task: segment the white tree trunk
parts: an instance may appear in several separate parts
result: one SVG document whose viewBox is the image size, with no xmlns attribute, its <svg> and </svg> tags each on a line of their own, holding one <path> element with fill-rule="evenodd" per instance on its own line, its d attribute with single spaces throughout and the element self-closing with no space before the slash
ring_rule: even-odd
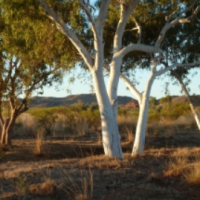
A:
<svg viewBox="0 0 200 200">
<path fill-rule="evenodd" d="M 120 70 L 122 62 L 122 57 L 120 57 L 116 59 L 114 58 L 112 63 L 111 66 L 110 74 L 108 84 L 108 93 L 111 105 L 112 105 L 113 111 L 116 118 L 117 118 L 118 105 L 117 96 L 118 84 L 119 82 Z"/>
<path fill-rule="evenodd" d="M 194 106 L 192 102 L 189 103 L 189 104 L 193 114 L 195 120 L 198 128 L 200 131 L 200 122 L 199 115 Z"/>
<path fill-rule="evenodd" d="M 94 70 L 92 74 L 94 83 L 95 90 L 100 112 L 102 129 L 102 139 L 105 155 L 112 157 L 123 158 L 123 155 L 120 143 L 120 137 L 118 129 L 117 120 L 114 113 L 108 97 L 104 81 L 104 79 L 103 75 L 101 71 L 96 71 Z"/>
<path fill-rule="evenodd" d="M 183 91 L 189 102 L 190 107 L 195 120 L 198 128 L 200 131 L 200 120 L 198 112 L 196 110 L 194 105 L 192 101 L 189 93 L 185 85 L 180 77 L 176 74 L 175 75 L 175 76 L 179 82 L 181 86 Z"/>
<path fill-rule="evenodd" d="M 50 19 L 54 21 L 59 30 L 70 40 L 79 53 L 82 58 L 85 62 L 92 74 L 96 94 L 101 116 L 102 124 L 103 146 L 104 146 L 105 154 L 111 157 L 123 157 L 120 142 L 120 137 L 118 132 L 117 119 L 116 121 L 117 107 L 116 101 L 117 95 L 117 91 L 120 68 L 114 64 L 111 70 L 111 77 L 109 81 L 109 92 L 107 93 L 102 72 L 104 57 L 104 49 L 103 30 L 111 0 L 101 1 L 98 18 L 94 18 L 89 9 L 83 0 L 78 0 L 81 6 L 88 18 L 90 23 L 94 38 L 94 44 L 95 56 L 91 56 L 90 53 L 84 45 L 69 26 L 60 18 L 58 14 L 53 11 L 51 7 L 47 4 L 45 0 L 37 0 L 39 4 L 43 7 L 45 13 Z M 137 44 L 130 44 L 122 48 L 122 39 L 125 27 L 130 14 L 134 8 L 141 0 L 132 0 L 127 2 L 129 4 L 120 3 L 121 11 L 119 23 L 114 37 L 113 48 L 113 62 L 117 57 L 121 59 L 130 52 L 139 51 L 150 53 L 162 53 L 160 46 L 164 38 L 167 31 L 175 25 L 179 23 L 187 23 L 189 18 L 181 19 L 182 15 L 178 19 L 171 22 L 167 21 L 159 36 L 155 45 L 153 46 L 141 44 L 141 40 L 139 38 Z M 133 152 L 139 153 L 143 151 L 144 146 L 145 130 L 148 108 L 148 100 L 152 83 L 151 79 L 147 85 L 142 102 L 139 97 L 141 109 L 136 137 L 136 145 Z M 174 67 L 178 67 L 178 63 L 166 69 L 160 70 L 158 75 L 163 73 Z M 136 24 L 140 38 L 141 38 L 141 31 L 136 22 Z M 140 144 L 144 144 L 142 148 L 140 148 Z M 192 63 L 196 65 L 198 63 Z"/>
<path fill-rule="evenodd" d="M 142 96 L 142 100 L 140 104 L 139 103 L 140 109 L 139 114 L 136 131 L 135 139 L 132 152 L 132 156 L 140 155 L 143 153 L 145 142 L 145 136 L 147 120 L 148 115 L 149 101 L 150 93 L 155 76 L 154 77 L 153 72 L 151 72 L 151 74 L 147 82 L 145 90 Z"/>
</svg>

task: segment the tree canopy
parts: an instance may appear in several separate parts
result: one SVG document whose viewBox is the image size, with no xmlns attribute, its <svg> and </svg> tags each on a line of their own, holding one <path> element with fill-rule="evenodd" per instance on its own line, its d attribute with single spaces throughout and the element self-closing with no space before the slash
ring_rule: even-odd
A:
<svg viewBox="0 0 200 200">
<path fill-rule="evenodd" d="M 29 100 L 33 92 L 36 91 L 42 92 L 44 86 L 51 86 L 55 82 L 61 82 L 64 71 L 69 71 L 77 62 L 77 55 L 72 46 L 69 51 L 70 42 L 64 35 L 57 31 L 56 27 L 49 19 L 45 17 L 37 2 L 32 0 L 26 1 L 21 1 L 14 0 L 10 1 L 1 1 L 0 6 L 1 10 L 0 15 L 0 19 L 1 23 L 0 28 L 0 35 L 1 39 L 0 46 L 0 62 L 1 66 L 0 71 L 0 121 L 3 128 L 1 136 L 2 136 L 1 143 L 10 143 L 9 139 L 5 139 L 7 132 L 12 132 L 12 127 L 18 115 L 24 112 L 28 109 Z M 7 119 L 3 116 L 3 112 L 5 103 L 9 103 L 11 112 Z"/>
</svg>

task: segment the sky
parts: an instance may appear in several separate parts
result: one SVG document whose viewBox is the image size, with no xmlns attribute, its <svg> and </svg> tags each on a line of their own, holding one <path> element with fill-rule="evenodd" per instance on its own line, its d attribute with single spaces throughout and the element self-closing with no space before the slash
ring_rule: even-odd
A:
<svg viewBox="0 0 200 200">
<path fill-rule="evenodd" d="M 78 79 L 73 83 L 69 84 L 68 80 L 70 76 L 65 76 L 63 80 L 63 84 L 61 85 L 53 86 L 49 88 L 50 87 L 46 87 L 45 86 L 43 95 L 39 95 L 41 96 L 50 97 L 65 97 L 69 95 L 84 94 L 86 94 L 91 93 L 91 89 L 90 84 L 92 84 L 92 79 L 91 82 L 85 82 L 81 79 L 82 80 Z M 167 95 L 167 94 L 172 95 L 183 95 L 183 93 L 181 93 L 181 87 L 178 85 L 173 85 L 172 81 L 171 81 L 170 77 L 165 75 L 160 76 L 159 78 L 154 81 L 150 95 L 157 98 L 158 99 L 163 97 Z M 190 94 L 200 94 L 200 75 L 199 71 L 195 76 L 191 75 L 195 73 L 193 69 L 188 77 L 191 79 L 191 84 L 189 85 L 190 89 Z M 143 92 L 150 72 L 146 70 L 138 70 L 135 76 L 137 80 L 140 83 L 135 87 L 137 88 L 139 92 Z M 127 96 L 131 97 L 135 99 L 136 97 L 128 90 L 127 89 L 125 84 L 121 81 L 119 82 L 118 95 L 121 96 Z M 166 82 L 170 82 L 169 87 L 169 93 L 165 94 L 165 86 Z M 67 92 L 67 89 L 70 89 L 70 93 Z M 107 78 L 105 78 L 106 84 L 107 82 Z"/>
</svg>

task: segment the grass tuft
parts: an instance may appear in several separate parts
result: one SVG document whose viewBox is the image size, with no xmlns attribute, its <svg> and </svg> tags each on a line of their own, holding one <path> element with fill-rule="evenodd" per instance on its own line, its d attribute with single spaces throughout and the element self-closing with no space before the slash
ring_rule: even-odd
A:
<svg viewBox="0 0 200 200">
<path fill-rule="evenodd" d="M 45 130 L 42 128 L 40 128 L 39 130 L 38 128 L 37 135 L 35 143 L 35 155 L 40 156 L 43 154 L 42 149 L 42 144 L 44 140 L 44 138 Z"/>
<path fill-rule="evenodd" d="M 186 182 L 192 185 L 196 186 L 200 186 L 200 161 L 199 161 L 195 163 L 188 172 L 184 174 L 184 178 Z"/>
</svg>

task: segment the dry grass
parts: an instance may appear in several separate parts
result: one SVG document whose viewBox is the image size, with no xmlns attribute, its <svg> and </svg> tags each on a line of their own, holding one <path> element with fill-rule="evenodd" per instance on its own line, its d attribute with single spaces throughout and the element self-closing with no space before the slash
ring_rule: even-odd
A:
<svg viewBox="0 0 200 200">
<path fill-rule="evenodd" d="M 181 148 L 172 154 L 172 155 L 168 164 L 167 165 L 167 169 L 164 173 L 164 175 L 165 177 L 180 176 L 182 180 L 190 185 L 195 185 L 199 186 L 200 184 L 200 155 L 199 148 L 190 149 L 188 148 L 181 149 Z"/>
<path fill-rule="evenodd" d="M 28 193 L 29 183 L 26 178 L 23 178 L 19 177 L 14 181 L 13 186 L 15 189 L 15 190 L 19 196 L 26 196 Z"/>
<path fill-rule="evenodd" d="M 68 158 L 58 159 L 56 154 L 53 161 L 43 157 L 37 157 L 38 161 L 33 162 L 33 159 L 31 158 L 25 162 L 18 162 L 13 166 L 5 162 L 0 166 L 0 170 L 4 169 L 4 179 L 1 183 L 5 185 L 8 180 L 19 177 L 23 180 L 22 183 L 18 182 L 16 191 L 20 196 L 31 195 L 33 199 L 41 200 L 46 199 L 50 200 L 57 199 L 81 200 L 92 199 L 110 199 L 114 200 L 133 199 L 139 199 L 143 200 L 150 199 L 160 200 L 164 196 L 168 199 L 176 199 L 177 195 L 182 197 L 182 199 L 190 199 L 190 194 L 182 194 L 185 190 L 179 190 L 176 188 L 182 188 L 183 183 L 187 184 L 191 187 L 196 184 L 198 179 L 194 181 L 194 177 L 198 176 L 193 173 L 199 167 L 193 168 L 197 162 L 200 149 L 198 148 L 190 149 L 192 148 L 170 148 L 154 149 L 145 150 L 144 156 L 132 158 L 129 153 L 124 154 L 124 159 L 109 158 L 103 155 L 93 155 L 81 158 L 79 157 L 75 158 L 75 154 L 82 154 L 76 150 L 73 158 Z M 1 198 L 7 195 L 6 187 L 3 186 Z M 62 148 L 69 149 L 69 146 L 66 141 L 59 151 L 63 151 Z M 51 142 L 51 147 L 49 153 L 52 157 L 55 150 Z M 43 145 L 50 144 L 44 141 Z M 18 169 L 17 173 L 12 170 Z M 60 145 L 64 142 L 61 140 Z"/>
<path fill-rule="evenodd" d="M 168 177 L 173 176 L 180 176 L 183 172 L 183 170 L 185 166 L 188 162 L 188 157 L 180 156 L 182 157 L 176 157 L 175 159 L 171 159 L 167 165 L 167 170 L 165 171 L 164 176 Z"/>
<path fill-rule="evenodd" d="M 78 120 L 73 129 L 75 130 L 73 132 L 77 133 L 78 135 L 82 136 L 86 135 L 89 131 L 89 127 L 87 121 L 86 120 L 82 120 L 80 123 Z"/>
<path fill-rule="evenodd" d="M 186 182 L 192 185 L 199 186 L 200 186 L 200 160 L 196 161 L 193 165 L 194 166 L 191 166 L 190 170 L 183 175 Z"/>
<path fill-rule="evenodd" d="M 48 180 L 42 183 L 33 184 L 29 186 L 29 193 L 31 194 L 43 196 L 53 195 L 56 191 L 56 185 L 52 180 Z"/>
<path fill-rule="evenodd" d="M 127 127 L 125 127 L 125 129 L 127 136 L 127 142 L 132 143 L 133 143 L 134 139 L 134 137 L 133 130 Z"/>
<path fill-rule="evenodd" d="M 35 140 L 25 139 L 14 140 L 14 148 L 5 153 L 5 155 L 0 161 L 0 183 L 2 188 L 0 190 L 0 199 L 11 200 L 13 190 L 23 199 L 24 196 L 29 195 L 34 199 L 40 200 L 71 199 L 69 200 L 104 199 L 120 200 L 129 199 L 139 199 L 143 200 L 150 199 L 159 200 L 164 198 L 169 199 L 195 199 L 192 195 L 196 194 L 199 200 L 198 189 L 200 182 L 200 147 L 200 134 L 196 132 L 187 130 L 192 127 L 189 120 L 183 118 L 173 122 L 165 121 L 148 124 L 147 133 L 148 144 L 143 155 L 136 157 L 131 157 L 132 144 L 136 125 L 136 118 L 128 116 L 119 116 L 118 121 L 120 134 L 126 143 L 122 143 L 124 155 L 124 159 L 112 159 L 104 156 L 102 146 L 97 140 L 101 142 L 101 137 L 100 133 L 85 134 L 88 130 L 88 126 L 80 123 L 76 130 L 77 134 L 75 135 L 65 132 L 66 136 L 66 140 L 52 138 L 52 141 L 45 141 L 42 129 L 37 131 L 37 136 Z M 57 127 L 58 133 L 63 131 L 64 127 L 64 118 Z M 85 135 L 82 138 L 77 135 Z M 78 128 L 81 130 L 78 134 Z M 96 134 L 99 138 L 93 136 Z M 42 157 L 35 155 L 43 155 Z"/>
<path fill-rule="evenodd" d="M 35 154 L 39 156 L 41 156 L 43 154 L 42 149 L 42 144 L 44 140 L 44 138 L 45 130 L 42 128 L 41 128 L 37 130 L 37 135 L 35 141 Z"/>
<path fill-rule="evenodd" d="M 121 115 L 123 116 L 118 116 L 118 125 L 120 134 L 122 137 L 123 142 L 124 140 L 130 143 L 132 143 L 134 140 L 134 135 L 136 128 L 137 119 L 133 116 L 125 116 Z"/>
</svg>

